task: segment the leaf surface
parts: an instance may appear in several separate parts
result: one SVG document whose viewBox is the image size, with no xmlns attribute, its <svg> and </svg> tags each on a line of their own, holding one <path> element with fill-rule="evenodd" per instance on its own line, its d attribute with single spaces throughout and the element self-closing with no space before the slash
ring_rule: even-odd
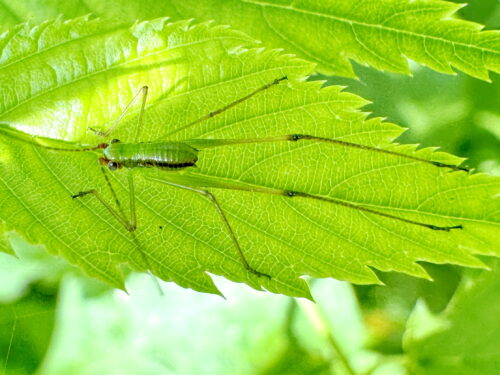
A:
<svg viewBox="0 0 500 375">
<path fill-rule="evenodd" d="M 498 303 L 500 296 L 500 270 L 498 261 L 493 261 L 493 271 L 485 271 L 467 276 L 446 311 L 439 315 L 435 316 L 428 312 L 423 305 L 416 309 L 411 318 L 405 338 L 405 348 L 409 355 L 412 373 L 430 375 L 448 373 L 467 375 L 479 374 L 490 375 L 497 374 L 500 368 L 500 355 L 498 349 L 500 345 L 500 325 L 498 317 L 500 313 L 500 307 Z"/>
<path fill-rule="evenodd" d="M 268 0 L 225 0 L 221 6 L 218 0 L 204 1 L 202 6 L 194 6 L 195 0 L 182 1 L 171 0 L 183 17 L 195 17 L 200 20 L 213 19 L 220 23 L 228 24 L 253 36 L 271 46 L 283 48 L 318 64 L 318 69 L 321 73 L 355 77 L 349 60 L 369 65 L 376 69 L 409 74 L 408 58 L 443 73 L 452 74 L 454 68 L 481 79 L 488 79 L 488 70 L 500 73 L 500 35 L 498 31 L 481 31 L 482 25 L 453 18 L 453 14 L 464 5 L 434 0 L 403 1 L 399 0 L 362 0 L 354 2 L 346 0 L 302 0 L 298 1 Z"/>
<path fill-rule="evenodd" d="M 355 2 L 348 0 L 302 0 L 298 1 L 282 0 L 188 0 L 144 1 L 110 1 L 90 0 L 85 2 L 86 6 L 75 0 L 72 8 L 65 2 L 44 1 L 33 6 L 29 0 L 17 1 L 9 5 L 2 16 L 7 20 L 11 19 L 13 14 L 25 20 L 32 16 L 41 21 L 62 14 L 69 17 L 92 13 L 102 17 L 126 22 L 163 16 L 168 16 L 175 20 L 194 18 L 200 21 L 214 20 L 218 23 L 230 25 L 264 42 L 267 47 L 280 48 L 317 63 L 319 72 L 350 77 L 355 77 L 350 60 L 369 65 L 380 70 L 409 74 L 408 58 L 443 73 L 452 74 L 457 69 L 477 78 L 488 80 L 488 71 L 500 72 L 500 35 L 498 30 L 483 31 L 480 24 L 458 19 L 453 16 L 463 5 L 439 0 L 359 0 Z"/>
<path fill-rule="evenodd" d="M 378 283 L 372 268 L 387 271 L 394 270 L 422 277 L 428 277 L 416 261 L 482 266 L 474 254 L 500 255 L 498 232 L 500 213 L 498 198 L 500 179 L 484 175 L 471 175 L 383 153 L 304 141 L 239 145 L 201 150 L 197 167 L 180 172 L 167 172 L 150 169 L 135 170 L 138 225 L 134 238 L 92 195 L 75 200 L 70 197 L 80 191 L 97 188 L 109 202 L 113 201 L 97 162 L 98 153 L 53 151 L 33 145 L 34 141 L 60 147 L 75 147 L 73 143 L 35 138 L 30 135 L 47 136 L 95 146 L 102 141 L 86 127 L 108 128 L 143 85 L 148 84 L 150 93 L 142 127 L 137 128 L 138 105 L 132 107 L 111 137 L 127 142 L 140 141 L 262 137 L 301 133 L 358 143 L 452 164 L 461 162 L 459 158 L 430 149 L 416 151 L 413 145 L 397 145 L 390 142 L 402 132 L 401 128 L 377 118 L 370 119 L 358 109 L 366 103 L 362 98 L 342 91 L 341 87 L 320 88 L 321 83 L 303 81 L 313 68 L 312 64 L 278 52 L 255 49 L 255 42 L 239 32 L 209 24 L 169 23 L 163 19 L 126 26 L 85 19 L 45 23 L 32 29 L 18 27 L 3 38 L 5 62 L 0 66 L 0 83 L 3 92 L 0 116 L 0 132 L 0 220 L 32 242 L 44 244 L 51 253 L 63 256 L 89 274 L 117 286 L 123 286 L 122 263 L 139 270 L 149 269 L 161 278 L 201 291 L 217 293 L 208 272 L 274 292 L 297 296 L 309 296 L 308 288 L 300 276 L 332 277 L 357 283 Z M 340 200 L 409 219 L 445 226 L 462 224 L 465 229 L 439 232 L 345 207 L 309 199 L 218 189 L 222 182 L 265 188 L 287 189 Z M 251 266 L 273 278 L 256 277 L 245 270 L 214 206 L 204 196 L 155 182 L 150 179 L 189 181 L 212 192 L 220 203 Z M 215 117 L 187 128 L 187 124 L 285 75 L 290 78 Z M 124 209 L 128 213 L 127 170 L 118 170 L 110 178 Z"/>
<path fill-rule="evenodd" d="M 1 220 L 0 223 L 0 252 L 1 252 L 13 255 L 15 254 L 14 250 L 13 250 L 9 240 L 7 236 L 7 231 L 8 229 L 5 224 Z"/>
</svg>

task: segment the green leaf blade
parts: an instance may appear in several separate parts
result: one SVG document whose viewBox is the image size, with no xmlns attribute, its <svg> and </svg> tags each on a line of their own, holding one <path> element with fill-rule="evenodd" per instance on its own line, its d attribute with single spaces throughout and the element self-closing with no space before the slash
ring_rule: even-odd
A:
<svg viewBox="0 0 500 375">
<path fill-rule="evenodd" d="M 458 19 L 454 15 L 465 5 L 439 0 L 361 0 L 354 2 L 347 0 L 305 0 L 292 2 L 277 0 L 193 0 L 145 1 L 139 2 L 135 0 L 102 2 L 97 0 L 88 0 L 85 7 L 78 1 L 55 4 L 51 2 L 38 4 L 36 8 L 29 2 L 23 0 L 9 6 L 19 18 L 16 23 L 33 19 L 40 21 L 53 18 L 60 14 L 67 18 L 91 14 L 116 22 L 126 23 L 163 16 L 176 20 L 195 18 L 199 21 L 214 20 L 220 24 L 230 25 L 264 42 L 267 47 L 281 48 L 318 64 L 318 71 L 324 74 L 355 77 L 350 60 L 382 70 L 409 75 L 408 58 L 442 73 L 453 74 L 458 70 L 480 79 L 489 81 L 489 71 L 500 73 L 500 46 L 498 29 L 483 31 L 483 25 Z M 0 9 L 0 15 L 7 19 L 6 26 L 14 13 Z M 312 30 L 318 38 L 310 38 Z"/>
<path fill-rule="evenodd" d="M 500 283 L 500 275 L 497 261 L 491 261 L 492 271 L 469 273 L 462 282 L 448 308 L 441 314 L 434 316 L 425 309 L 424 305 L 418 305 L 409 321 L 408 329 L 405 335 L 405 349 L 409 355 L 409 363 L 412 373 L 433 375 L 451 371 L 465 375 L 481 373 L 487 375 L 497 373 L 500 366 L 500 358 L 498 354 L 500 328 L 497 317 L 500 312 L 497 300 Z"/>
<path fill-rule="evenodd" d="M 324 1 L 308 0 L 290 3 L 277 0 L 227 0 L 221 8 L 218 1 L 205 1 L 202 7 L 194 7 L 192 2 L 180 2 L 172 0 L 181 14 L 202 20 L 212 18 L 242 30 L 272 46 L 281 47 L 298 55 L 318 63 L 318 69 L 321 73 L 355 77 L 348 59 L 372 66 L 376 69 L 408 74 L 407 57 L 442 73 L 453 74 L 455 68 L 480 79 L 489 80 L 488 71 L 499 72 L 500 50 L 498 31 L 481 31 L 481 25 L 452 17 L 463 5 L 442 1 L 361 0 L 356 2 L 337 0 Z M 315 41 L 308 37 L 312 29 L 319 37 Z"/>
<path fill-rule="evenodd" d="M 76 20 L 47 22 L 39 28 L 16 28 L 13 33 L 4 37 L 4 54 L 13 56 L 0 67 L 3 78 L 2 87 L 5 93 L 0 113 L 2 120 L 33 134 L 69 140 L 83 140 L 86 134 L 86 127 L 96 123 L 111 122 L 119 116 L 121 109 L 115 112 L 113 108 L 105 109 L 95 117 L 91 108 L 107 105 L 107 98 L 98 98 L 88 84 L 98 86 L 119 82 L 115 78 L 127 73 L 136 73 L 137 80 L 148 81 L 140 75 L 144 67 L 163 69 L 162 74 L 172 75 L 168 68 L 176 62 L 178 50 L 187 50 L 192 43 L 199 44 L 220 44 L 224 48 L 234 48 L 253 41 L 243 34 L 235 31 L 227 32 L 224 37 L 211 41 L 210 36 L 204 35 L 205 41 L 199 35 L 204 33 L 208 25 L 201 25 L 190 34 L 184 32 L 190 27 L 188 22 L 178 24 L 174 27 L 178 34 L 171 33 L 167 29 L 163 35 L 154 30 L 166 23 L 166 19 L 160 19 L 153 23 L 141 24 L 131 27 L 111 23 L 106 21 L 81 18 Z M 39 120 L 40 113 L 50 120 L 50 125 L 44 129 Z M 10 44 L 24 44 L 26 48 L 19 48 L 14 52 L 9 48 Z M 74 108 L 80 113 L 87 113 L 86 117 L 73 118 Z M 69 95 L 74 99 L 71 106 L 64 105 Z M 173 56 L 156 56 L 162 49 Z M 110 86 L 108 96 L 121 88 Z M 163 61 L 160 66 L 155 66 L 155 60 L 161 57 Z M 88 93 L 84 101 L 78 96 L 82 92 Z M 25 84 L 20 95 L 16 90 Z M 41 34 L 50 34 L 46 41 Z M 68 119 L 73 125 L 70 129 L 67 125 Z M 182 39 L 192 35 L 194 40 Z M 121 100 L 130 101 L 131 95 Z M 49 42 L 53 42 L 51 46 L 44 46 Z M 38 113 L 36 117 L 30 117 L 34 113 Z M 164 38 L 168 34 L 170 41 Z M 221 28 L 214 27 L 215 32 Z M 40 34 L 39 29 L 45 30 Z"/>
<path fill-rule="evenodd" d="M 134 235 L 130 235 L 93 196 L 71 199 L 77 192 L 97 188 L 109 202 L 114 202 L 99 169 L 97 152 L 54 152 L 34 145 L 34 141 L 56 147 L 75 147 L 72 143 L 30 137 L 4 125 L 0 126 L 0 219 L 32 242 L 44 244 L 51 253 L 61 255 L 86 272 L 118 287 L 123 287 L 122 264 L 197 290 L 218 293 L 208 272 L 277 293 L 309 297 L 309 290 L 301 276 L 331 277 L 361 283 L 379 283 L 373 269 L 399 271 L 421 277 L 429 277 L 416 261 L 482 266 L 475 254 L 500 255 L 500 244 L 493 234 L 499 225 L 497 193 L 500 185 L 498 178 L 455 172 L 391 155 L 309 142 L 252 144 L 200 150 L 198 167 L 178 173 L 143 169 L 134 171 L 138 225 Z M 366 101 L 337 87 L 321 89 L 319 82 L 304 82 L 304 76 L 313 71 L 310 63 L 273 51 L 252 48 L 257 45 L 243 34 L 209 24 L 169 23 L 162 19 L 114 30 L 103 24 L 86 43 L 68 41 L 46 58 L 65 83 L 48 86 L 20 75 L 19 96 L 27 98 L 21 109 L 0 114 L 0 120 L 41 135 L 64 137 L 94 146 L 103 140 L 87 130 L 88 125 L 104 130 L 109 127 L 138 90 L 146 83 L 150 88 L 143 126 L 137 130 L 138 105 L 129 111 L 112 136 L 125 142 L 146 141 L 261 137 L 300 133 L 339 139 L 453 164 L 462 159 L 428 149 L 415 151 L 415 146 L 390 143 L 403 131 L 395 125 L 367 117 L 360 109 Z M 293 190 L 341 200 L 409 219 L 440 225 L 464 225 L 464 230 L 437 232 L 344 207 L 303 198 L 234 191 L 221 188 L 224 182 L 262 187 Z M 207 189 L 217 197 L 251 266 L 273 278 L 258 278 L 245 270 L 214 206 L 205 197 L 164 184 L 152 183 L 152 179 L 185 182 Z M 194 127 L 185 125 L 285 75 L 289 79 Z M 129 212 L 126 170 L 111 173 L 111 181 L 125 211 Z M 90 64 L 75 73 L 66 62 L 77 47 L 87 60 L 108 63 Z M 42 71 L 48 62 L 40 57 L 33 62 L 33 69 Z M 0 84 L 11 81 L 12 73 L 2 73 L 0 65 Z M 37 85 L 34 96 L 25 89 Z M 7 97 L 3 108 L 9 108 Z"/>
</svg>

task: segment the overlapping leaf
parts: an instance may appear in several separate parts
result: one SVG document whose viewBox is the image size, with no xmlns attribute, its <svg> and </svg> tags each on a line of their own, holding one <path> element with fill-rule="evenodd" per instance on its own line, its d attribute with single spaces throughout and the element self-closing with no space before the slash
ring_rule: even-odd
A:
<svg viewBox="0 0 500 375">
<path fill-rule="evenodd" d="M 181 179 L 201 179 L 242 184 L 299 191 L 342 200 L 410 219 L 441 225 L 464 225 L 463 231 L 439 232 L 331 204 L 305 199 L 209 188 L 221 204 L 252 267 L 273 276 L 270 280 L 246 272 L 212 203 L 195 193 L 151 182 L 148 178 L 171 179 L 177 175 L 153 170 L 135 171 L 138 223 L 136 240 L 92 196 L 72 201 L 71 194 L 94 187 L 112 201 L 94 154 L 50 151 L 30 144 L 31 138 L 2 125 L 0 133 L 0 218 L 31 241 L 44 244 L 51 253 L 60 254 L 92 275 L 118 286 L 122 286 L 121 264 L 125 263 L 200 291 L 217 292 L 207 272 L 283 294 L 308 296 L 307 286 L 299 276 L 333 277 L 359 283 L 378 282 L 371 267 L 427 277 L 416 261 L 423 260 L 477 266 L 482 265 L 472 254 L 500 255 L 500 245 L 495 234 L 499 227 L 498 179 L 482 175 L 473 176 L 390 155 L 311 142 L 253 144 L 233 146 L 201 151 L 198 167 L 182 173 Z M 103 142 L 86 127 L 107 128 L 142 85 L 149 84 L 150 94 L 142 128 L 136 128 L 138 105 L 126 116 L 113 136 L 125 142 L 170 139 L 266 137 L 294 133 L 311 134 L 385 148 L 443 162 L 458 163 L 458 158 L 428 149 L 415 152 L 413 146 L 399 146 L 389 143 L 402 129 L 377 119 L 368 119 L 359 109 L 366 101 L 337 87 L 320 89 L 320 83 L 304 82 L 304 77 L 314 69 L 309 63 L 277 52 L 254 49 L 254 42 L 241 33 L 208 24 L 168 23 L 165 19 L 140 23 L 130 27 L 82 19 L 47 23 L 33 29 L 20 28 L 6 35 L 2 41 L 4 62 L 0 69 L 2 93 L 0 121 L 30 133 L 92 144 Z M 214 118 L 185 129 L 184 125 L 251 92 L 261 86 L 285 75 L 290 78 Z M 127 211 L 126 172 L 122 170 L 111 175 L 118 194 Z"/>
<path fill-rule="evenodd" d="M 405 346 L 410 358 L 409 363 L 413 374 L 438 375 L 446 372 L 467 375 L 481 374 L 488 375 L 497 374 L 500 367 L 500 355 L 498 349 L 500 345 L 500 326 L 498 318 L 500 311 L 500 307 L 498 303 L 500 287 L 500 270 L 497 262 L 493 262 L 493 272 L 486 272 L 466 277 L 447 310 L 438 316 L 432 316 L 421 304 L 413 314 L 406 335 Z"/>
<path fill-rule="evenodd" d="M 285 49 L 318 64 L 318 69 L 324 73 L 354 77 L 349 59 L 378 69 L 401 73 L 409 73 L 407 57 L 440 72 L 451 74 L 456 69 L 481 79 L 488 80 L 488 71 L 500 72 L 500 31 L 482 31 L 482 25 L 453 18 L 462 5 L 440 0 L 357 0 L 306 0 L 294 1 L 272 0 L 212 0 L 120 1 L 87 0 L 85 8 L 78 0 L 71 7 L 65 2 L 42 2 L 34 9 L 31 3 L 24 0 L 13 2 L 4 0 L 4 10 L 0 9 L 0 16 L 10 23 L 30 17 L 41 20 L 61 15 L 72 17 L 89 13 L 113 19 L 120 19 L 127 22 L 161 16 L 168 16 L 174 19 L 195 18 L 200 21 L 214 20 L 221 24 L 228 24 L 264 42 L 266 46 Z"/>
<path fill-rule="evenodd" d="M 354 77 L 349 59 L 383 70 L 408 74 L 407 57 L 442 73 L 453 73 L 453 67 L 481 79 L 488 79 L 488 70 L 500 72 L 500 40 L 498 31 L 481 31 L 481 25 L 451 18 L 461 5 L 443 1 L 431 0 L 406 1 L 396 0 L 363 0 L 359 1 L 331 0 L 327 1 L 315 0 L 288 1 L 276 0 L 225 0 L 222 7 L 217 0 L 204 1 L 202 6 L 194 6 L 195 1 L 171 1 L 183 16 L 195 17 L 200 20 L 213 19 L 220 23 L 226 23 L 246 32 L 270 45 L 281 47 L 298 55 L 318 63 L 321 72 Z M 316 36 L 311 38 L 311 32 Z"/>
</svg>

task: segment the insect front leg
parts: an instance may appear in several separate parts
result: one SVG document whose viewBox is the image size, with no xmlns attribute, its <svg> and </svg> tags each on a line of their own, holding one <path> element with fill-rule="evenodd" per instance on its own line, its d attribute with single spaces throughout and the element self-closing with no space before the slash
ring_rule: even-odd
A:
<svg viewBox="0 0 500 375">
<path fill-rule="evenodd" d="M 105 168 L 101 167 L 101 170 L 112 195 L 115 201 L 116 209 L 95 189 L 91 189 L 84 191 L 82 191 L 72 196 L 73 199 L 82 198 L 88 195 L 94 196 L 106 209 L 130 234 L 131 238 L 137 249 L 141 257 L 141 261 L 135 260 L 134 261 L 138 268 L 145 267 L 149 270 L 152 268 L 150 263 L 135 233 L 137 226 L 135 202 L 135 192 L 132 172 L 129 170 L 127 175 L 129 188 L 130 210 L 130 218 L 128 218 L 124 212 L 116 193 L 106 172 Z"/>
</svg>

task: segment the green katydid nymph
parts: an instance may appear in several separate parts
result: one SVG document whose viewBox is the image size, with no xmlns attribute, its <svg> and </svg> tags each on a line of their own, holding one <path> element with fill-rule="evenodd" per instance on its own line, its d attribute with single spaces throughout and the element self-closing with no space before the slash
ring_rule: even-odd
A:
<svg viewBox="0 0 500 375">
<path fill-rule="evenodd" d="M 117 209 L 105 199 L 98 190 L 92 189 L 79 192 L 73 195 L 75 199 L 93 195 L 127 231 L 133 233 L 137 226 L 133 173 L 128 172 L 130 208 L 130 215 L 127 217 L 121 208 L 118 198 L 107 175 L 107 171 L 130 170 L 141 168 L 155 168 L 173 173 L 182 170 L 195 167 L 200 153 L 205 149 L 235 145 L 280 142 L 319 142 L 339 147 L 354 148 L 368 152 L 384 153 L 396 158 L 404 158 L 436 167 L 467 171 L 467 168 L 438 162 L 375 147 L 307 134 L 293 134 L 279 134 L 267 137 L 231 139 L 194 139 L 182 141 L 172 141 L 162 140 L 150 142 L 123 142 L 117 139 L 91 147 L 84 146 L 72 149 L 51 147 L 35 142 L 37 146 L 56 151 L 95 151 L 100 152 L 99 162 L 107 184 L 115 200 Z M 311 194 L 299 191 L 264 187 L 255 187 L 240 185 L 219 181 L 215 187 L 222 189 L 248 191 L 258 194 L 272 194 L 294 199 L 298 197 L 305 199 L 312 199 L 361 211 L 370 215 L 376 215 L 398 221 L 405 225 L 419 226 L 436 231 L 449 231 L 453 229 L 462 229 L 462 225 L 440 226 L 430 223 L 411 220 L 343 200 Z M 248 261 L 229 220 L 213 194 L 205 188 L 199 188 L 204 184 L 192 177 L 189 179 L 177 181 L 173 180 L 150 179 L 154 181 L 203 195 L 210 200 L 218 214 L 244 268 L 249 272 L 259 277 L 273 277 L 254 268 Z M 186 128 L 216 116 L 254 96 L 287 80 L 287 77 L 281 77 L 256 89 L 245 96 L 226 105 L 182 127 Z M 128 110 L 137 100 L 143 99 L 138 119 L 138 127 L 141 126 L 149 87 L 144 86 L 135 96 L 112 126 L 105 131 L 88 128 L 97 135 L 108 138 Z"/>
</svg>

